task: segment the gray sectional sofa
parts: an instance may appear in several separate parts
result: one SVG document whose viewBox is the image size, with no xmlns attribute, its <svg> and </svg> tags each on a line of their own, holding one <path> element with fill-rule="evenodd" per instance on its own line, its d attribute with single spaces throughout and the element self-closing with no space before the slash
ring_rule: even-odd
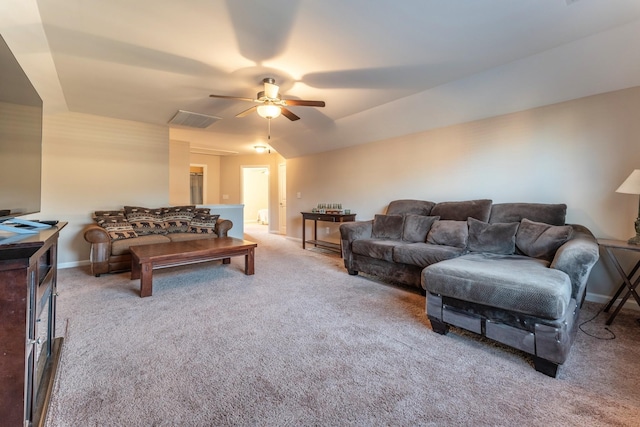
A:
<svg viewBox="0 0 640 427">
<path fill-rule="evenodd" d="M 342 254 L 347 271 L 353 275 L 360 272 L 421 289 L 426 295 L 426 311 L 434 332 L 446 334 L 450 325 L 469 330 L 533 355 L 535 369 L 555 378 L 559 365 L 566 360 L 577 330 L 579 311 L 585 296 L 587 279 L 599 256 L 597 241 L 589 230 L 583 226 L 565 224 L 566 204 L 505 203 L 493 204 L 491 200 L 478 200 L 438 203 L 416 200 L 397 200 L 390 203 L 385 215 L 376 215 L 373 220 L 345 223 L 340 226 Z"/>
</svg>

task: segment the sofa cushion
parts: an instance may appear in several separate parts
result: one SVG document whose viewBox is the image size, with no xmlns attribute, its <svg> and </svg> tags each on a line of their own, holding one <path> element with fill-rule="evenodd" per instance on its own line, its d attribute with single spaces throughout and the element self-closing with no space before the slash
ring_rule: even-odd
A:
<svg viewBox="0 0 640 427">
<path fill-rule="evenodd" d="M 437 245 L 421 242 L 407 243 L 395 246 L 393 250 L 392 258 L 394 262 L 424 267 L 445 260 L 457 257 L 464 253 L 464 249 L 450 246 Z"/>
<path fill-rule="evenodd" d="M 468 234 L 468 230 L 467 221 L 443 220 L 439 220 L 434 222 L 427 236 L 426 242 L 436 245 L 445 245 L 460 248 L 464 248 L 467 246 Z"/>
<path fill-rule="evenodd" d="M 440 218 L 436 216 L 428 216 L 409 214 L 405 216 L 402 236 L 402 240 L 409 242 L 426 242 L 426 237 L 434 222 Z"/>
<path fill-rule="evenodd" d="M 95 216 L 96 223 L 106 230 L 111 240 L 116 241 L 114 240 L 130 239 L 138 237 L 138 236 L 132 226 L 123 215 L 116 215 L 108 214 L 103 216 Z"/>
<path fill-rule="evenodd" d="M 140 236 L 152 234 L 166 234 L 167 231 L 164 225 L 164 220 L 162 216 L 163 212 L 163 208 L 150 208 L 129 206 L 125 206 L 124 208 L 126 216 L 136 232 Z"/>
<path fill-rule="evenodd" d="M 488 222 L 490 217 L 492 202 L 492 200 L 484 199 L 479 200 L 446 202 L 437 203 L 431 211 L 430 215 L 435 216 L 440 216 L 441 220 L 450 220 L 465 221 L 470 217 L 477 219 L 481 221 Z"/>
<path fill-rule="evenodd" d="M 569 277 L 565 272 L 548 268 L 549 262 L 520 255 L 501 255 L 485 253 L 473 253 L 427 266 L 422 272 L 423 286 L 429 292 L 461 300 L 548 319 L 560 319 L 564 316 L 570 301 L 572 289 Z"/>
<path fill-rule="evenodd" d="M 188 228 L 188 233 L 205 234 L 215 234 L 216 224 L 218 219 L 220 215 L 216 214 L 195 214 Z"/>
<path fill-rule="evenodd" d="M 362 255 L 377 259 L 393 262 L 393 251 L 396 246 L 404 244 L 400 240 L 381 239 L 359 239 L 352 242 L 352 250 L 355 254 Z"/>
<path fill-rule="evenodd" d="M 116 241 L 112 242 L 111 249 L 111 256 L 118 256 L 130 253 L 129 249 L 131 245 L 132 246 L 161 243 L 165 243 L 170 241 L 166 235 L 151 234 L 151 235 L 140 236 L 136 238 Z"/>
<path fill-rule="evenodd" d="M 170 233 L 166 235 L 172 242 L 177 242 L 194 240 L 205 239 L 209 239 L 218 238 L 217 234 L 209 233 L 195 233 L 188 232 L 184 233 Z"/>
<path fill-rule="evenodd" d="M 164 227 L 168 233 L 182 233 L 188 231 L 191 221 L 195 214 L 195 205 L 188 205 L 186 206 L 181 206 L 167 207 L 162 209 L 162 218 L 164 223 Z"/>
<path fill-rule="evenodd" d="M 491 209 L 490 223 L 507 222 L 519 222 L 525 218 L 536 222 L 540 222 L 553 225 L 565 225 L 566 211 L 567 207 L 566 204 L 549 204 L 527 203 L 504 203 L 500 204 L 494 204 Z"/>
<path fill-rule="evenodd" d="M 386 213 L 388 215 L 404 215 L 411 214 L 427 216 L 429 215 L 435 203 L 430 201 L 415 200 L 409 199 L 404 199 L 402 200 L 396 200 L 389 203 Z"/>
<path fill-rule="evenodd" d="M 404 219 L 404 217 L 400 215 L 382 215 L 376 214 L 373 221 L 372 236 L 374 238 L 396 239 L 399 240 L 402 238 Z"/>
<path fill-rule="evenodd" d="M 543 259 L 549 261 L 553 260 L 556 252 L 559 247 L 572 237 L 573 229 L 571 226 L 555 226 L 543 223 L 531 221 L 525 218 L 521 222 L 516 235 L 516 244 L 518 249 L 524 254 L 531 257 Z"/>
<path fill-rule="evenodd" d="M 472 252 L 485 252 L 508 255 L 515 253 L 516 233 L 520 222 L 508 223 L 501 223 L 491 224 L 474 219 L 470 217 L 467 221 L 469 234 L 468 243 L 468 250 Z"/>
</svg>

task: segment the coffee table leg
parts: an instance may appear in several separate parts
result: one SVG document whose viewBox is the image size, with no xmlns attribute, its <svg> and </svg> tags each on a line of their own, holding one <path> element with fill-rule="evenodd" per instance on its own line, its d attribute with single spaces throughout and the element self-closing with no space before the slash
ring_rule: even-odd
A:
<svg viewBox="0 0 640 427">
<path fill-rule="evenodd" d="M 246 255 L 245 256 L 245 274 L 248 275 L 253 275 L 254 273 L 254 269 L 255 253 L 254 248 L 249 248 Z"/>
<path fill-rule="evenodd" d="M 223 264 L 230 264 L 231 260 L 231 258 L 225 258 L 222 260 Z"/>
<path fill-rule="evenodd" d="M 144 263 L 139 265 L 140 271 L 140 296 L 145 297 L 152 296 L 152 263 L 148 262 L 149 263 Z"/>
<path fill-rule="evenodd" d="M 140 262 L 136 258 L 132 256 L 131 265 L 131 280 L 138 279 L 140 278 Z"/>
</svg>

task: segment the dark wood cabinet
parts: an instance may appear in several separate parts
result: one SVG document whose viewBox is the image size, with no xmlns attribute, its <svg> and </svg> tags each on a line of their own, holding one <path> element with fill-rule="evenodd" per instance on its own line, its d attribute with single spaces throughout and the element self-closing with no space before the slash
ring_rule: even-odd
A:
<svg viewBox="0 0 640 427">
<path fill-rule="evenodd" d="M 2 426 L 43 426 L 60 353 L 63 338 L 55 336 L 57 284 L 57 245 L 59 232 L 67 223 L 60 224 L 33 234 L 25 235 L 12 243 L 0 244 L 0 418 Z"/>
</svg>

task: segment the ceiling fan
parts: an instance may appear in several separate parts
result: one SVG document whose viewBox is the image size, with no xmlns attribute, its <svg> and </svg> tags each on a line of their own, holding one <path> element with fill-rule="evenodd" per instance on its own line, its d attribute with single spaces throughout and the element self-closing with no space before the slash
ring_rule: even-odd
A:
<svg viewBox="0 0 640 427">
<path fill-rule="evenodd" d="M 285 107 L 292 106 L 301 106 L 324 107 L 326 102 L 322 101 L 298 100 L 280 98 L 279 93 L 279 86 L 275 84 L 274 78 L 263 78 L 264 90 L 257 93 L 256 99 L 250 98 L 211 94 L 210 97 L 247 101 L 259 104 L 237 114 L 236 117 L 243 117 L 255 111 L 262 117 L 268 119 L 272 119 L 282 115 L 293 121 L 301 118 Z"/>
</svg>

